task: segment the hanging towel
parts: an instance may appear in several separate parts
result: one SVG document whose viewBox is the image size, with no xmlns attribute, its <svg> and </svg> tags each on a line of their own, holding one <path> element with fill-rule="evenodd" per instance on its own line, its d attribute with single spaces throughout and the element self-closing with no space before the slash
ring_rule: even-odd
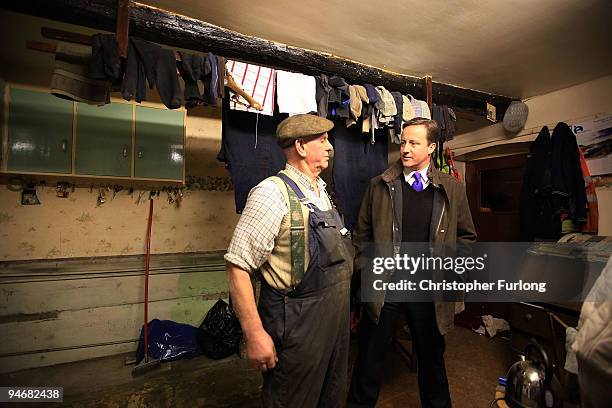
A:
<svg viewBox="0 0 612 408">
<path fill-rule="evenodd" d="M 410 100 L 407 96 L 403 95 L 402 94 L 403 106 L 403 111 L 402 118 L 404 123 L 416 117 L 415 113 Z"/>
<path fill-rule="evenodd" d="M 421 106 L 421 117 L 428 119 L 431 119 L 431 113 L 428 105 L 426 101 L 421 100 L 417 100 L 418 104 L 419 102 Z"/>
<path fill-rule="evenodd" d="M 368 104 L 363 106 L 362 111 L 363 122 L 362 123 L 362 133 L 370 133 L 374 126 L 373 119 L 374 106 L 378 102 L 379 94 L 374 85 L 370 84 L 365 84 L 364 87 L 368 100 Z M 373 135 L 371 140 L 374 140 Z"/>
<path fill-rule="evenodd" d="M 360 85 L 353 85 L 354 88 L 357 94 L 360 98 L 362 102 L 362 104 L 369 104 L 370 102 L 368 96 L 367 91 L 365 87 Z"/>
<path fill-rule="evenodd" d="M 254 99 L 262 105 L 263 110 L 261 111 L 248 107 L 248 102 L 243 98 L 230 91 L 231 100 L 229 106 L 230 110 L 246 111 L 265 115 L 272 116 L 274 111 L 275 70 L 270 68 L 240 62 L 231 60 L 226 60 L 226 66 L 227 70 L 232 76 L 237 84 L 239 84 L 245 92 L 249 93 Z"/>
<path fill-rule="evenodd" d="M 411 103 L 415 114 L 415 117 L 419 117 L 428 119 L 432 119 L 429 107 L 425 101 L 419 100 L 408 94 L 407 96 Z"/>
<path fill-rule="evenodd" d="M 350 105 L 350 117 L 346 121 L 346 127 L 349 127 L 357 123 L 357 119 L 359 119 L 361 115 L 362 111 L 362 98 L 359 93 L 357 86 L 349 85 Z M 366 89 L 362 87 L 364 94 Z M 366 94 L 364 99 L 368 100 Z"/>
<path fill-rule="evenodd" d="M 314 77 L 298 73 L 288 72 L 279 70 L 276 72 L 277 90 L 277 101 L 280 113 L 287 113 L 290 115 L 317 112 L 316 91 L 316 82 Z"/>
<path fill-rule="evenodd" d="M 388 90 L 383 86 L 377 86 L 376 90 L 379 94 L 379 99 L 375 106 L 376 110 L 376 119 L 379 125 L 378 127 L 382 127 L 386 125 L 393 124 L 394 117 L 397 113 L 397 109 L 394 98 Z"/>
<path fill-rule="evenodd" d="M 110 102 L 110 81 L 89 78 L 89 71 L 91 59 L 91 47 L 83 45 L 63 43 L 61 41 L 56 48 L 55 67 L 51 82 L 51 93 L 61 98 L 77 101 L 100 106 Z"/>
</svg>

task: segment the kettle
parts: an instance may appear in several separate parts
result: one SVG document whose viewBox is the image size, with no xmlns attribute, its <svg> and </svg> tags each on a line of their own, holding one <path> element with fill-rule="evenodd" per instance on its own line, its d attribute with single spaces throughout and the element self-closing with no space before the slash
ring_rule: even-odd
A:
<svg viewBox="0 0 612 408">
<path fill-rule="evenodd" d="M 508 371 L 506 378 L 505 402 L 512 408 L 557 408 L 562 407 L 561 386 L 558 380 L 553 376 L 551 363 L 543 347 L 533 339 L 525 348 L 524 354 L 525 359 L 517 362 L 512 365 Z"/>
</svg>

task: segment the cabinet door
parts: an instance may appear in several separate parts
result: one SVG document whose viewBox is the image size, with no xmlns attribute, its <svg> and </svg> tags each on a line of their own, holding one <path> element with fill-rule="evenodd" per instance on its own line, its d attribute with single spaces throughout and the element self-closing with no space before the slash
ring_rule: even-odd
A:
<svg viewBox="0 0 612 408">
<path fill-rule="evenodd" d="M 79 174 L 105 176 L 118 176 L 129 177 L 131 173 L 132 143 L 132 114 L 133 104 L 115 103 L 99 106 L 93 106 L 77 102 L 76 149 L 75 172 Z"/>
<path fill-rule="evenodd" d="M 72 140 L 73 102 L 59 98 L 48 93 L 11 88 L 9 99 L 8 139 L 8 153 L 7 170 L 12 171 L 18 171 L 52 173 L 71 173 L 72 155 Z"/>
<path fill-rule="evenodd" d="M 183 180 L 184 154 L 183 150 L 184 138 L 184 112 L 171 110 L 136 106 L 135 170 L 135 177 L 160 179 Z"/>
</svg>

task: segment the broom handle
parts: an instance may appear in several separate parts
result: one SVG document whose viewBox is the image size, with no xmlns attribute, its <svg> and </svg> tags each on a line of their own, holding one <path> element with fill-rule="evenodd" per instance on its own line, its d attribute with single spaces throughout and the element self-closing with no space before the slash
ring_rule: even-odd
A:
<svg viewBox="0 0 612 408">
<path fill-rule="evenodd" d="M 153 204 L 153 200 L 151 197 L 149 200 L 149 214 L 148 221 L 147 240 L 146 259 L 145 280 L 144 303 L 144 355 L 147 360 L 149 355 L 148 352 L 148 283 L 149 279 L 150 257 L 151 232 L 152 228 Z"/>
</svg>

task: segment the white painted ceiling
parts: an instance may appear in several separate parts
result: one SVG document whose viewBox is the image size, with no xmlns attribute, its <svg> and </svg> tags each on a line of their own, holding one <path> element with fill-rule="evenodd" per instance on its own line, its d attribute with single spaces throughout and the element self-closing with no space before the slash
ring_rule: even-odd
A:
<svg viewBox="0 0 612 408">
<path fill-rule="evenodd" d="M 142 3 L 198 19 L 245 34 L 290 45 L 329 53 L 395 72 L 415 76 L 432 75 L 435 81 L 508 96 L 524 98 L 560 89 L 612 73 L 612 1 L 604 0 L 387 0 L 351 0 L 345 1 L 323 0 L 273 0 L 261 1 L 233 0 L 141 0 Z"/>
</svg>

